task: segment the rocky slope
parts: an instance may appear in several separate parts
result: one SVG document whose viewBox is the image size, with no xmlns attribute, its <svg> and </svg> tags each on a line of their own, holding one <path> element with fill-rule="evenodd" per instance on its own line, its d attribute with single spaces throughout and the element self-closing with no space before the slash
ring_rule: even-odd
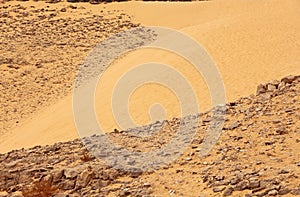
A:
<svg viewBox="0 0 300 197">
<path fill-rule="evenodd" d="M 131 22 L 131 17 L 117 10 L 112 11 L 100 10 L 98 15 L 93 15 L 84 10 L 86 8 L 73 5 L 68 6 L 62 5 L 54 6 L 50 7 L 44 4 L 35 4 L 31 6 L 23 6 L 16 3 L 14 4 L 0 4 L 0 92 L 0 133 L 2 134 L 16 126 L 23 120 L 43 106 L 49 105 L 70 93 L 72 91 L 75 75 L 78 68 L 86 56 L 95 45 L 109 36 L 126 29 L 139 26 Z"/>
<path fill-rule="evenodd" d="M 154 171 L 146 172 L 137 170 L 128 172 L 108 166 L 101 160 L 90 154 L 80 139 L 68 142 L 62 142 L 42 147 L 38 146 L 28 149 L 15 150 L 0 155 L 0 196 L 130 196 L 266 196 L 284 195 L 289 196 L 300 195 L 300 186 L 299 182 L 300 170 L 300 76 L 289 76 L 277 81 L 273 81 L 258 86 L 256 96 L 252 95 L 227 104 L 224 127 L 218 142 L 207 156 L 200 158 L 198 153 L 203 142 L 204 135 L 211 121 L 212 111 L 191 117 L 200 119 L 196 135 L 184 154 L 174 162 Z M 132 134 L 140 129 L 134 129 L 126 131 L 118 131 L 108 134 L 109 138 L 117 144 L 132 150 L 143 152 L 163 147 L 172 137 L 178 126 L 183 119 L 176 118 L 158 124 L 164 124 L 163 128 L 154 135 L 142 139 Z M 151 132 L 146 125 L 143 132 Z M 100 137 L 95 135 L 89 139 Z"/>
</svg>

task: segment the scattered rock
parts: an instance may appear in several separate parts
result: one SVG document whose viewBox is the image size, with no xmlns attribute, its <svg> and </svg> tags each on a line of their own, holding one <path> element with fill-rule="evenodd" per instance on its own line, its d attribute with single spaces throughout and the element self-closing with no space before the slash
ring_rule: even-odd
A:
<svg viewBox="0 0 300 197">
<path fill-rule="evenodd" d="M 82 188 L 87 186 L 93 177 L 94 175 L 94 173 L 89 169 L 85 170 L 79 175 L 79 176 L 76 183 L 76 187 L 78 188 Z"/>
<path fill-rule="evenodd" d="M 223 194 L 223 196 L 229 196 L 233 193 L 234 189 L 231 187 L 227 187 L 229 188 L 226 188 Z"/>
<path fill-rule="evenodd" d="M 60 189 L 65 190 L 71 190 L 75 188 L 75 180 L 65 180 L 61 181 L 58 185 Z"/>
<path fill-rule="evenodd" d="M 236 191 L 241 191 L 249 188 L 249 181 L 247 180 L 243 180 L 245 181 L 242 181 L 236 184 L 234 188 Z"/>
<path fill-rule="evenodd" d="M 258 179 L 254 178 L 250 178 L 249 181 L 249 188 L 252 189 L 259 188 L 260 186 L 260 181 Z"/>
<path fill-rule="evenodd" d="M 271 84 L 268 84 L 267 89 L 268 91 L 272 91 L 276 90 L 276 86 Z"/>
<path fill-rule="evenodd" d="M 226 130 L 233 130 L 240 126 L 240 123 L 239 122 L 235 122 L 233 123 L 232 123 L 226 127 L 223 128 Z"/>
<path fill-rule="evenodd" d="M 275 196 L 279 193 L 278 192 L 277 190 L 272 190 L 268 192 L 268 195 L 271 196 Z"/>
<path fill-rule="evenodd" d="M 294 195 L 300 195 L 300 186 L 299 188 L 291 190 L 291 192 L 290 193 Z"/>
<path fill-rule="evenodd" d="M 64 171 L 64 176 L 68 179 L 72 179 L 77 177 L 79 172 L 78 173 L 77 169 L 71 168 L 66 168 Z"/>
<path fill-rule="evenodd" d="M 257 89 L 256 94 L 259 95 L 265 93 L 266 93 L 266 89 L 264 85 L 261 84 L 257 86 Z"/>
<path fill-rule="evenodd" d="M 226 188 L 224 187 L 214 187 L 213 190 L 215 192 L 221 192 Z"/>
<path fill-rule="evenodd" d="M 298 78 L 295 76 L 290 75 L 290 76 L 285 77 L 281 79 L 281 82 L 288 83 L 290 84 L 291 83 Z"/>
</svg>

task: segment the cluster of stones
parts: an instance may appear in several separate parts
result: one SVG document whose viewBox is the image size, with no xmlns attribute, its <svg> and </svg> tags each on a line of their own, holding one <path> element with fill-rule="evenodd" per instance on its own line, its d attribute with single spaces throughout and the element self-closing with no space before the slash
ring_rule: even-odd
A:
<svg viewBox="0 0 300 197">
<path fill-rule="evenodd" d="M 267 83 L 258 85 L 257 88 L 256 94 L 258 95 L 267 93 L 271 93 L 276 91 L 280 91 L 287 87 L 288 86 L 289 86 L 294 82 L 298 83 L 300 80 L 300 76 L 295 76 L 291 75 L 286 77 L 285 77 L 280 80 L 274 80 Z"/>
<path fill-rule="evenodd" d="M 194 159 L 200 145 L 194 144 L 188 155 L 178 162 L 179 166 L 185 166 L 187 162 L 193 165 L 200 166 L 191 172 L 191 176 L 200 174 L 208 189 L 212 189 L 214 193 L 224 196 L 230 196 L 242 191 L 245 192 L 247 197 L 254 196 L 273 196 L 290 194 L 291 195 L 300 195 L 300 187 L 299 183 L 300 173 L 300 149 L 294 147 L 299 147 L 300 139 L 300 76 L 287 76 L 278 81 L 274 81 L 258 86 L 257 96 L 252 95 L 248 97 L 244 97 L 235 102 L 227 104 L 224 131 L 213 151 L 204 160 Z M 203 116 L 203 125 L 207 125 L 211 122 L 210 115 Z M 196 141 L 201 141 L 202 135 L 194 137 Z"/>
<path fill-rule="evenodd" d="M 60 197 L 71 196 L 106 196 L 109 194 L 119 195 L 119 193 L 124 193 L 139 196 L 150 194 L 149 184 L 141 183 L 134 180 L 142 173 L 130 173 L 114 169 L 109 167 L 89 154 L 79 140 L 75 140 L 71 142 L 59 143 L 54 145 L 43 147 L 38 146 L 27 150 L 12 151 L 0 156 L 1 165 L 0 170 L 0 191 L 6 192 L 0 192 L 0 196 L 23 196 L 22 191 L 28 190 L 31 186 L 42 182 L 46 182 L 58 188 L 54 196 Z M 127 180 L 118 180 L 126 176 Z"/>
</svg>

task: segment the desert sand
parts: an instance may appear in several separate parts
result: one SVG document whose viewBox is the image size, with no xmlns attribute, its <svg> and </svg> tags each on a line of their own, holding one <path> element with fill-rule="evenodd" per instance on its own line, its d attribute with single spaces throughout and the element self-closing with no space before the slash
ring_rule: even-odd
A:
<svg viewBox="0 0 300 197">
<path fill-rule="evenodd" d="M 299 194 L 299 128 L 299 76 L 285 82 L 278 81 L 287 75 L 300 75 L 300 2 L 296 0 L 213 0 L 196 2 L 146 2 L 134 1 L 92 5 L 88 3 L 72 3 L 62 2 L 51 4 L 39 1 L 9 1 L 0 4 L 0 154 L 0 187 L 0 195 L 23 190 L 23 186 L 37 180 L 45 180 L 57 184 L 61 192 L 82 196 L 97 196 L 99 192 L 106 196 L 126 196 L 126 190 L 131 195 L 193 196 L 196 190 L 197 195 L 219 196 L 223 194 L 241 196 L 251 193 L 257 193 L 262 196 L 282 194 L 295 195 Z M 144 26 L 158 26 L 170 28 L 181 32 L 191 37 L 204 47 L 215 62 L 225 87 L 227 108 L 224 130 L 219 142 L 208 156 L 200 159 L 196 157 L 203 139 L 203 134 L 211 120 L 208 112 L 198 127 L 199 131 L 192 144 L 177 161 L 164 168 L 149 174 L 127 174 L 108 167 L 88 154 L 78 138 L 72 106 L 74 83 L 78 69 L 88 55 L 97 44 L 123 30 Z M 119 131 L 128 128 L 120 128 L 113 117 L 111 105 L 112 90 L 122 75 L 137 65 L 149 62 L 158 62 L 169 65 L 180 73 L 188 80 L 196 95 L 200 112 L 205 112 L 213 108 L 209 90 L 204 79 L 193 67 L 189 61 L 170 51 L 150 48 L 137 50 L 126 54 L 114 61 L 104 73 L 98 84 L 95 94 L 95 107 L 98 122 L 102 124 L 105 132 L 117 143 L 130 149 L 144 151 L 154 148 L 159 148 L 173 136 L 172 132 L 178 125 L 178 119 L 171 119 L 181 116 L 179 102 L 174 93 L 167 88 L 154 83 L 144 85 L 136 89 L 129 99 L 130 113 L 137 125 L 144 125 L 152 122 L 148 112 L 152 105 L 159 102 L 165 109 L 167 119 L 171 120 L 169 126 L 151 140 L 135 138 Z M 257 92 L 257 84 L 273 81 L 259 87 Z M 74 191 L 75 185 L 81 188 Z M 49 145 L 44 148 L 37 145 Z"/>
<path fill-rule="evenodd" d="M 175 29 L 189 35 L 200 43 L 209 53 L 217 65 L 225 86 L 227 101 L 231 101 L 243 96 L 250 95 L 255 91 L 256 85 L 263 81 L 279 78 L 292 73 L 300 73 L 299 44 L 300 16 L 298 10 L 300 2 L 295 0 L 283 1 L 240 1 L 236 0 L 222 1 L 176 3 L 160 2 L 133 2 L 93 5 L 81 3 L 72 4 L 79 8 L 73 9 L 68 8 L 66 12 L 61 12 L 55 17 L 62 18 L 69 17 L 73 19 L 96 14 L 100 12 L 109 13 L 117 10 L 130 16 L 133 23 L 149 26 L 161 26 Z M 57 86 L 50 85 L 48 89 L 37 89 L 39 95 L 47 95 L 40 106 L 38 101 L 33 104 L 30 100 L 23 101 L 21 106 L 15 105 L 16 110 L 26 114 L 22 117 L 16 112 L 7 114 L 10 125 L 4 123 L 2 135 L 0 141 L 2 153 L 16 148 L 29 147 L 40 144 L 51 144 L 58 141 L 65 141 L 78 137 L 74 123 L 72 111 L 72 85 L 76 71 L 76 66 L 67 73 L 63 73 L 63 65 L 58 65 L 60 76 L 57 80 Z M 151 61 L 159 61 L 163 63 L 172 65 L 186 76 L 196 89 L 197 96 L 202 112 L 211 108 L 211 103 L 208 90 L 203 78 L 194 72 L 190 64 L 174 54 L 155 49 L 151 51 L 136 51 L 122 57 L 118 62 L 111 66 L 104 76 L 101 84 L 105 84 L 105 88 L 99 86 L 97 95 L 102 95 L 101 99 L 96 99 L 97 114 L 105 114 L 105 116 L 99 116 L 99 121 L 104 122 L 105 132 L 109 132 L 118 127 L 114 121 L 109 103 L 111 89 L 122 72 L 134 65 Z M 154 91 L 158 86 L 149 87 L 149 86 L 135 92 L 130 101 L 130 112 L 138 124 L 146 124 L 150 121 L 147 107 L 156 99 L 160 99 L 167 111 L 167 118 L 178 117 L 178 102 L 173 94 L 167 93 L 162 98 L 150 97 L 148 102 L 143 96 L 147 92 Z M 73 50 L 72 46 L 67 47 L 67 53 L 56 55 L 64 64 L 79 65 L 91 49 L 97 42 L 89 38 L 91 42 L 87 49 L 83 52 L 79 50 Z M 19 5 L 28 8 L 33 4 L 38 8 L 44 8 L 50 4 L 40 2 L 36 3 L 28 2 L 10 2 L 6 4 Z M 59 10 L 70 5 L 67 3 L 52 4 L 50 8 Z M 37 63 L 29 59 L 35 54 L 23 53 L 28 58 L 28 67 Z M 47 49 L 40 49 L 45 56 L 53 53 Z M 58 85 L 64 91 L 54 93 Z M 43 66 L 40 70 L 48 71 L 49 66 Z M 3 99 L 16 95 L 7 93 Z M 51 66 L 51 57 L 47 65 Z M 107 36 L 113 32 L 106 31 Z M 161 88 L 159 92 L 165 92 Z"/>
</svg>

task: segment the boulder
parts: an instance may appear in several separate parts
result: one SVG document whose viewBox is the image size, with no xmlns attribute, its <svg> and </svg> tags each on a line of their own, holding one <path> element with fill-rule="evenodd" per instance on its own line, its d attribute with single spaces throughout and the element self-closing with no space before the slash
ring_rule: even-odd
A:
<svg viewBox="0 0 300 197">
<path fill-rule="evenodd" d="M 83 188 L 87 186 L 90 182 L 94 176 L 94 172 L 91 170 L 89 169 L 87 169 L 85 170 L 81 173 L 77 179 L 76 186 L 76 188 Z"/>
<path fill-rule="evenodd" d="M 281 79 L 281 82 L 288 83 L 290 84 L 291 83 L 298 78 L 295 76 L 290 75 Z"/>
<path fill-rule="evenodd" d="M 258 95 L 262 94 L 266 92 L 266 89 L 264 85 L 262 84 L 261 84 L 257 86 L 257 89 L 256 94 Z"/>
</svg>

